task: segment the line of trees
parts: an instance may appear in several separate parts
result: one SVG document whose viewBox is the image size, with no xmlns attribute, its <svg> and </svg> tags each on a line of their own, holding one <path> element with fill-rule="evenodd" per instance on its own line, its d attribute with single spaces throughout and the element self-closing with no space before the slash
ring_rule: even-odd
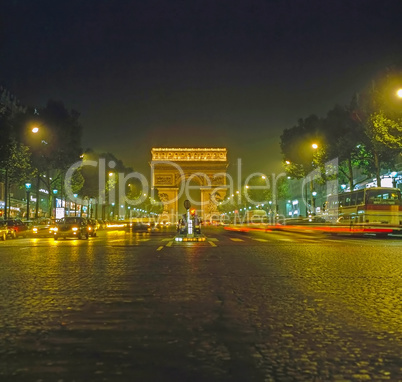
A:
<svg viewBox="0 0 402 382">
<path fill-rule="evenodd" d="M 277 204 L 280 199 L 285 199 L 289 197 L 289 191 L 288 182 L 286 177 L 268 178 L 262 173 L 256 173 L 246 180 L 242 180 L 241 184 L 243 185 L 240 190 L 235 191 L 233 195 L 228 194 L 223 198 L 215 198 L 218 202 L 218 212 L 227 214 L 238 210 L 238 213 L 244 215 L 246 210 L 251 209 L 264 209 L 269 213 L 276 214 L 278 211 Z"/>
<path fill-rule="evenodd" d="M 67 170 L 75 163 L 83 158 L 82 139 L 83 127 L 80 122 L 80 114 L 74 110 L 68 110 L 61 101 L 49 100 L 45 107 L 36 109 L 32 108 L 14 107 L 14 103 L 6 106 L 4 96 L 0 101 L 0 181 L 4 183 L 5 189 L 5 198 L 4 218 L 7 218 L 7 214 L 10 191 L 12 187 L 24 188 L 26 182 L 32 182 L 36 195 L 35 217 L 38 217 L 40 199 L 38 190 L 43 189 L 49 194 L 47 210 L 51 212 L 55 195 L 52 190 L 57 190 L 57 197 L 65 201 L 66 193 L 64 187 L 64 181 Z M 76 194 L 82 199 L 99 198 L 118 185 L 109 178 L 103 191 L 99 188 L 98 170 L 84 165 L 76 171 L 68 187 L 72 193 Z M 90 155 L 92 160 L 103 158 L 108 161 L 113 161 L 116 165 L 115 169 L 116 173 L 128 173 L 134 171 L 127 167 L 111 153 L 98 154 L 86 149 L 87 160 Z M 140 197 L 133 191 L 138 188 L 131 187 L 127 196 L 132 199 Z M 137 207 L 139 208 L 151 207 L 144 202 Z M 154 210 L 158 212 L 157 203 L 153 201 L 152 206 Z"/>
<path fill-rule="evenodd" d="M 385 71 L 365 89 L 353 97 L 349 105 L 344 106 L 336 105 L 323 119 L 313 114 L 304 119 L 299 119 L 297 125 L 283 131 L 280 142 L 285 168 L 289 176 L 299 179 L 306 176 L 316 169 L 319 179 L 323 182 L 327 180 L 325 163 L 338 157 L 338 168 L 332 173 L 339 173 L 341 182 L 349 184 L 350 189 L 354 189 L 355 181 L 353 168 L 359 168 L 368 178 L 376 177 L 378 187 L 381 185 L 381 169 L 387 169 L 394 170 L 397 162 L 401 159 L 402 139 L 402 94 L 397 94 L 398 89 L 402 89 L 402 72 L 396 68 L 392 68 Z M 311 147 L 316 143 L 315 150 Z"/>
<path fill-rule="evenodd" d="M 23 189 L 25 182 L 34 182 L 36 190 L 45 189 L 50 196 L 48 200 L 49 210 L 52 202 L 52 189 L 58 189 L 62 194 L 64 174 L 71 164 L 78 160 L 82 151 L 81 145 L 82 127 L 79 121 L 79 113 L 74 110 L 67 110 L 61 101 L 49 100 L 46 106 L 38 109 L 28 108 L 14 112 L 10 108 L 2 107 L 0 115 L 0 133 L 2 138 L 0 148 L 0 165 L 2 180 L 5 185 L 5 202 L 4 217 L 7 218 L 7 210 L 8 196 L 12 185 Z M 77 177 L 76 188 L 82 187 L 84 179 Z M 39 203 L 39 195 L 37 195 L 37 203 Z"/>
</svg>

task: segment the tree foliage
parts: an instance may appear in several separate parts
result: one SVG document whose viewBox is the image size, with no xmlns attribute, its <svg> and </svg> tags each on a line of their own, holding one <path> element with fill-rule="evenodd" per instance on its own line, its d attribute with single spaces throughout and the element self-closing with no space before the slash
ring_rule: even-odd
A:
<svg viewBox="0 0 402 382">
<path fill-rule="evenodd" d="M 394 71 L 388 71 L 363 91 L 352 98 L 350 104 L 346 106 L 337 105 L 327 113 L 326 117 L 321 119 L 312 114 L 307 119 L 300 119 L 297 125 L 289 129 L 285 129 L 281 137 L 281 148 L 287 173 L 294 178 L 303 178 L 315 169 L 319 169 L 321 181 L 327 180 L 325 163 L 329 160 L 337 158 L 339 165 L 338 170 L 341 178 L 347 180 L 351 189 L 355 187 L 354 169 L 358 168 L 369 177 L 376 176 L 378 186 L 381 184 L 381 169 L 394 168 L 398 156 L 401 152 L 402 144 L 402 100 L 397 98 L 395 94 L 398 82 L 402 85 L 402 76 Z M 310 144 L 314 140 L 318 143 L 318 148 L 315 152 L 310 149 Z"/>
</svg>

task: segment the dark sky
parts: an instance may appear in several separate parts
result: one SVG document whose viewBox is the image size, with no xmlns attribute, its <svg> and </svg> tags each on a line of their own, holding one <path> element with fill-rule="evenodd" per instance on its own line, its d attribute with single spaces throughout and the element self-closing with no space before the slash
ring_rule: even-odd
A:
<svg viewBox="0 0 402 382">
<path fill-rule="evenodd" d="M 141 172 L 147 172 L 151 146 L 228 147 L 230 162 L 242 157 L 244 171 L 278 172 L 280 160 L 279 137 L 282 131 L 312 113 L 323 115 L 337 103 L 347 104 L 355 92 L 364 87 L 379 70 L 400 60 L 402 52 L 402 1 L 385 0 L 324 0 L 318 1 L 300 0 L 228 0 L 137 1 L 119 0 L 75 0 L 61 1 L 3 0 L 0 34 L 0 81 L 25 104 L 43 106 L 49 98 L 62 100 L 68 108 L 73 108 L 81 112 L 84 129 L 83 146 L 113 153 Z"/>
</svg>

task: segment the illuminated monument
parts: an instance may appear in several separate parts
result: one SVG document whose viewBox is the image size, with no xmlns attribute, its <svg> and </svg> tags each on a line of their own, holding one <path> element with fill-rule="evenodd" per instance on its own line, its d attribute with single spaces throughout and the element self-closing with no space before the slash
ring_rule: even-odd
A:
<svg viewBox="0 0 402 382">
<path fill-rule="evenodd" d="M 207 221 L 218 218 L 219 213 L 217 209 L 217 205 L 224 197 L 226 193 L 226 173 L 228 165 L 226 148 L 154 148 L 151 150 L 152 158 L 151 164 L 152 178 L 152 187 L 158 190 L 160 198 L 164 205 L 164 213 L 170 214 L 168 215 L 177 220 L 179 209 L 179 199 L 188 198 L 192 204 L 198 211 L 204 221 Z M 194 202 L 191 198 L 189 191 L 190 188 L 196 188 L 200 190 L 201 201 Z M 196 183 L 196 187 L 192 184 Z"/>
</svg>

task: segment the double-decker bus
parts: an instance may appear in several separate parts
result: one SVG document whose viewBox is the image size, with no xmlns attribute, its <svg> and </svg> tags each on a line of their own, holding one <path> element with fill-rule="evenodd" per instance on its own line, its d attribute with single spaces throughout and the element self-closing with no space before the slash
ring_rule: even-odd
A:
<svg viewBox="0 0 402 382">
<path fill-rule="evenodd" d="M 352 229 L 363 229 L 364 231 L 378 233 L 402 232 L 402 210 L 401 191 L 397 188 L 373 187 L 339 194 L 335 195 L 331 195 L 328 199 L 326 211 L 327 215 L 326 217 L 330 222 L 342 225 L 347 225 Z"/>
</svg>

